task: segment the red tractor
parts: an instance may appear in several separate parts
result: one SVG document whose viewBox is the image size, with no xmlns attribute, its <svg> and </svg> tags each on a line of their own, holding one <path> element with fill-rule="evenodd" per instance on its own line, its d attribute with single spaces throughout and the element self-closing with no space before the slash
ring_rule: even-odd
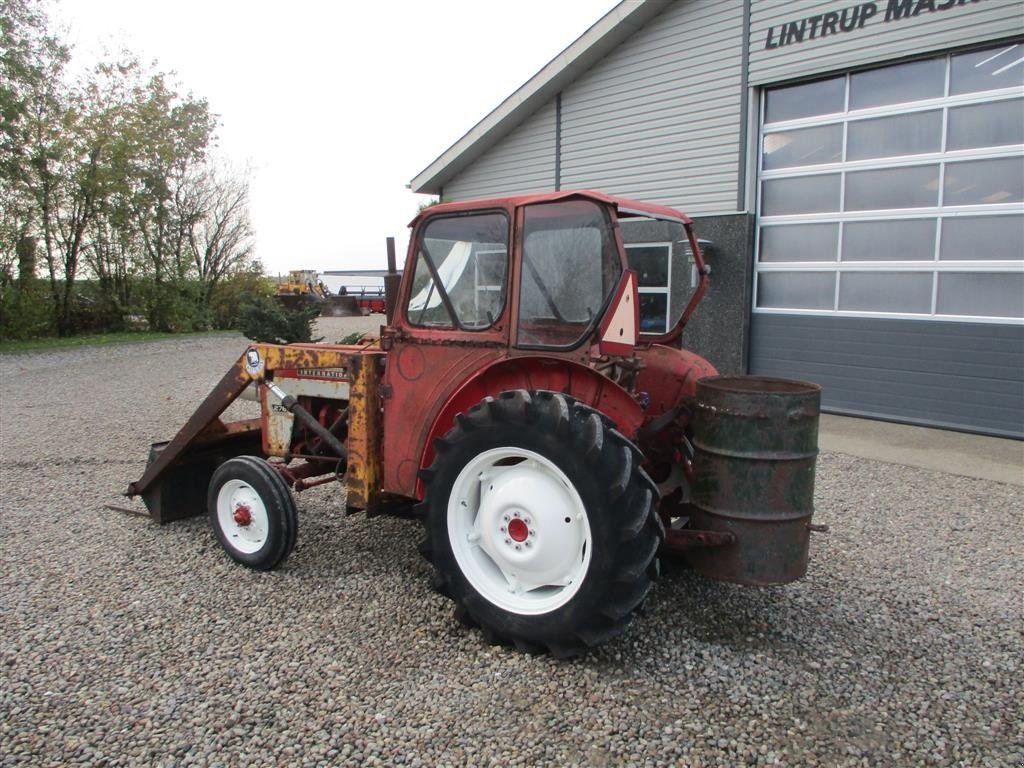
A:
<svg viewBox="0 0 1024 768">
<path fill-rule="evenodd" d="M 750 584 L 785 583 L 806 571 L 816 446 L 818 391 L 814 385 L 778 379 L 719 377 L 707 360 L 674 346 L 707 285 L 707 271 L 689 218 L 674 209 L 586 191 L 436 205 L 415 218 L 404 273 L 389 279 L 387 323 L 376 340 L 361 345 L 251 344 L 171 442 L 153 445 L 147 470 L 126 492 L 142 496 L 153 518 L 163 523 L 207 511 L 217 537 L 231 558 L 255 569 L 272 569 L 292 551 L 299 526 L 292 491 L 335 480 L 345 483 L 349 509 L 422 516 L 427 532 L 421 550 L 436 570 L 436 586 L 453 600 L 460 620 L 482 628 L 487 639 L 563 656 L 575 655 L 618 634 L 647 596 L 659 569 L 659 551 L 685 555 L 698 571 L 715 578 Z M 690 285 L 672 298 L 640 290 L 646 272 L 663 269 L 624 240 L 670 244 L 676 269 Z M 230 422 L 219 419 L 225 408 L 251 385 L 262 406 L 260 418 Z M 660 315 L 641 332 L 641 304 Z"/>
</svg>

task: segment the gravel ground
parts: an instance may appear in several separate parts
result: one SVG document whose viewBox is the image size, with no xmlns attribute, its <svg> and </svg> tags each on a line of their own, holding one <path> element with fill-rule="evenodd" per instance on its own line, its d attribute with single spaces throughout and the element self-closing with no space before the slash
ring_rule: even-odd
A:
<svg viewBox="0 0 1024 768">
<path fill-rule="evenodd" d="M 449 602 L 429 590 L 429 571 L 416 552 L 420 526 L 412 521 L 346 516 L 338 488 L 327 486 L 300 495 L 301 529 L 297 548 L 280 570 L 263 575 L 235 565 L 219 549 L 204 517 L 162 527 L 104 506 L 127 504 L 118 494 L 142 472 L 150 441 L 169 438 L 244 347 L 241 337 L 227 336 L 1 357 L 0 515 L 0 761 L 1 765 L 529 765 L 1020 766 L 1024 761 L 1024 699 L 1022 621 L 1024 538 L 1019 488 L 826 452 L 820 457 L 816 520 L 832 525 L 832 533 L 815 536 L 807 579 L 785 588 L 757 589 L 714 583 L 681 569 L 666 573 L 627 635 L 580 660 L 563 662 L 492 647 L 454 620 Z M 346 324 L 331 320 L 324 329 L 330 339 Z M 380 318 L 358 321 L 373 329 Z"/>
</svg>

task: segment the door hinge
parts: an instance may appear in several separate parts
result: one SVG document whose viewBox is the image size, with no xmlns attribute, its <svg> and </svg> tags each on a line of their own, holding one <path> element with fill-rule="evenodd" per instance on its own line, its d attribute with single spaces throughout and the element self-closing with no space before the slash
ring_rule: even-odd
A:
<svg viewBox="0 0 1024 768">
<path fill-rule="evenodd" d="M 398 329 L 390 326 L 381 326 L 379 340 L 382 351 L 390 351 L 398 334 Z"/>
</svg>

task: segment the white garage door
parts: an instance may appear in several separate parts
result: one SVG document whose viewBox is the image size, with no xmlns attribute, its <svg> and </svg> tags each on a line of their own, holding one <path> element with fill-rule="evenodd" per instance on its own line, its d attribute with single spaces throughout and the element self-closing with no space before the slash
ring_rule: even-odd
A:
<svg viewBox="0 0 1024 768">
<path fill-rule="evenodd" d="M 1024 318 L 1024 44 L 1008 44 L 982 50 L 956 53 L 764 91 L 759 164 L 758 229 L 750 367 L 757 372 L 810 374 L 826 385 L 825 404 L 833 410 L 1010 434 L 1024 433 L 1021 372 Z"/>
</svg>

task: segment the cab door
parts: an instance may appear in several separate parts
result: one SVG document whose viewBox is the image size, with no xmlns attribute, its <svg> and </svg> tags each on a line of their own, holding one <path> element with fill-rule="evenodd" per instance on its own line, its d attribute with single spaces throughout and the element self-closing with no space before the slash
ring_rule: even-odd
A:
<svg viewBox="0 0 1024 768">
<path fill-rule="evenodd" d="M 517 349 L 555 353 L 570 353 L 583 347 L 585 361 L 589 351 L 584 345 L 593 335 L 608 309 L 622 272 L 621 257 L 614 234 L 608 206 L 585 198 L 527 205 L 523 208 L 521 258 L 515 340 Z"/>
<path fill-rule="evenodd" d="M 411 497 L 417 496 L 417 477 L 423 446 L 438 413 L 453 393 L 475 372 L 509 353 L 509 285 L 512 212 L 506 208 L 429 216 L 420 221 L 413 235 L 406 267 L 412 278 L 404 280 L 390 335 L 384 389 L 384 491 Z"/>
</svg>

